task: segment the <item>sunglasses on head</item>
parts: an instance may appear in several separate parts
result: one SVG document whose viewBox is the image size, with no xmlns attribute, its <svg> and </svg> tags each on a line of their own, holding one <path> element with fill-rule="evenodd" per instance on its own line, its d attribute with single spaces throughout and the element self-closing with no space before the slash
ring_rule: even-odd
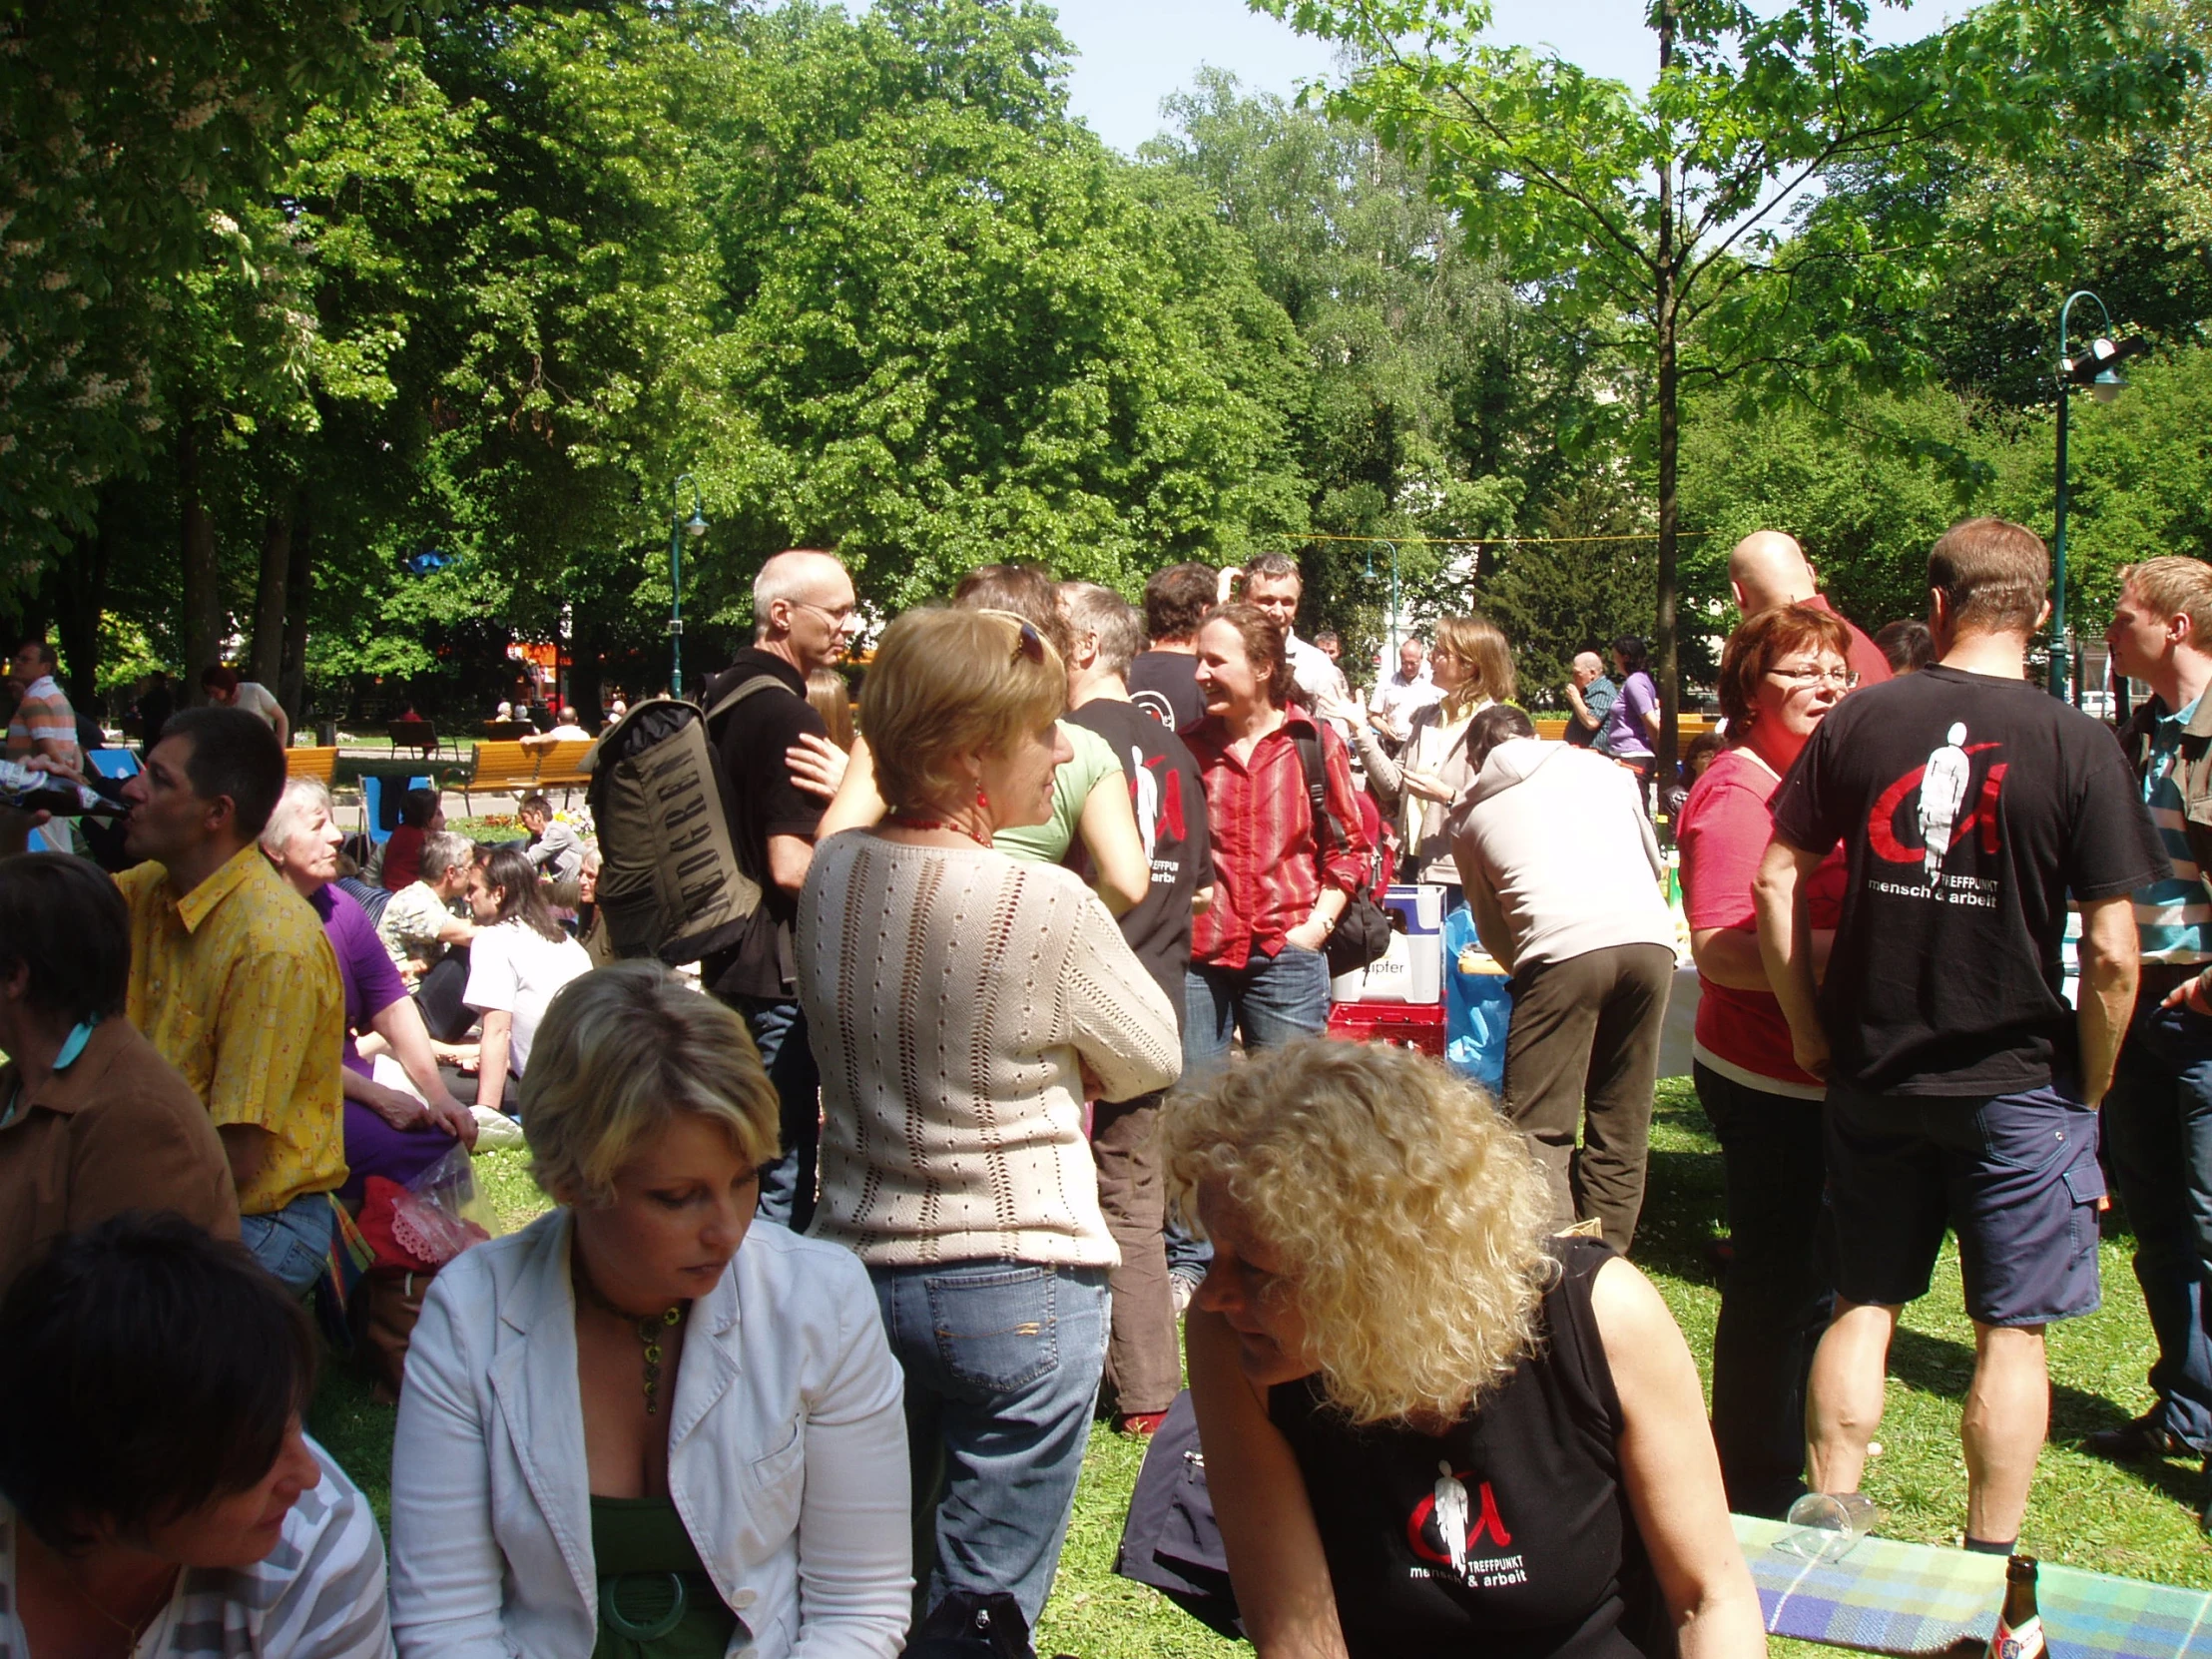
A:
<svg viewBox="0 0 2212 1659">
<path fill-rule="evenodd" d="M 979 614 L 997 617 L 1016 624 L 1018 635 L 1010 661 L 1026 658 L 1032 664 L 1042 665 L 1045 661 L 1046 644 L 1039 630 L 1030 622 L 1014 613 L 996 608 L 979 608 Z"/>
</svg>

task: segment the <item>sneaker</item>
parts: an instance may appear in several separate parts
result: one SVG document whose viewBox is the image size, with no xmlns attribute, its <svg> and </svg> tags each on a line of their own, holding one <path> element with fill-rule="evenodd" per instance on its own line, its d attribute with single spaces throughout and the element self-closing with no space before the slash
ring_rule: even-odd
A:
<svg viewBox="0 0 2212 1659">
<path fill-rule="evenodd" d="M 2083 1437 L 2081 1447 L 2090 1454 L 2119 1463 L 2142 1463 L 2195 1454 L 2194 1448 L 2162 1427 L 2154 1410 L 2122 1424 L 2093 1432 Z"/>
<path fill-rule="evenodd" d="M 1199 1283 L 1190 1276 L 1179 1273 L 1170 1273 L 1171 1299 L 1174 1314 L 1179 1319 L 1185 1316 L 1194 1300 Z"/>
<path fill-rule="evenodd" d="M 1113 1420 L 1116 1432 L 1138 1439 L 1149 1439 L 1157 1432 L 1167 1415 L 1167 1411 L 1121 1413 Z"/>
</svg>

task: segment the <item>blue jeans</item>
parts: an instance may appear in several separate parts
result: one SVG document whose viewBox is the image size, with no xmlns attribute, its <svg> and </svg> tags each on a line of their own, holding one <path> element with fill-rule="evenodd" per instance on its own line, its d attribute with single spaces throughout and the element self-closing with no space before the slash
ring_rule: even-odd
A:
<svg viewBox="0 0 2212 1659">
<path fill-rule="evenodd" d="M 1254 951 L 1241 969 L 1194 963 L 1186 973 L 1185 1087 L 1202 1084 L 1209 1073 L 1228 1063 L 1233 1033 L 1241 1029 L 1247 1050 L 1277 1046 L 1326 1031 L 1330 1005 L 1328 965 L 1324 954 L 1285 943 L 1273 958 Z"/>
<path fill-rule="evenodd" d="M 318 1192 L 299 1197 L 274 1213 L 241 1216 L 241 1238 L 251 1255 L 294 1296 L 303 1298 L 313 1287 L 327 1265 L 335 1226 L 329 1195 Z"/>
<path fill-rule="evenodd" d="M 740 997 L 735 1004 L 745 1016 L 769 1078 L 779 1093 L 783 1156 L 760 1170 L 758 1217 L 803 1234 L 811 1222 L 816 1209 L 820 1114 L 820 1076 L 803 1007 L 799 1003 Z"/>
<path fill-rule="evenodd" d="M 1228 1063 L 1233 1032 L 1241 1027 L 1247 1050 L 1277 1046 L 1327 1029 L 1330 1001 L 1326 956 L 1286 944 L 1273 959 L 1255 951 L 1241 970 L 1193 963 L 1186 973 L 1186 1016 L 1183 1028 L 1184 1088 L 1198 1087 L 1215 1070 Z M 1214 1255 L 1210 1243 L 1194 1236 L 1172 1210 L 1164 1224 L 1170 1272 L 1194 1282 L 1203 1278 Z"/>
<path fill-rule="evenodd" d="M 1072 1509 L 1106 1352 L 1109 1297 L 1106 1270 L 985 1260 L 870 1271 L 889 1344 L 904 1373 L 918 1587 L 916 1623 L 953 1591 L 1012 1593 L 1033 1629 L 1049 1593 Z"/>
<path fill-rule="evenodd" d="M 2201 1451 L 2212 1449 L 2212 1338 L 2208 1338 L 2207 1304 L 2212 1298 L 2212 1019 L 2183 1009 L 2151 1010 L 2140 1012 L 2125 1040 L 2102 1112 L 2107 1160 L 2137 1244 L 2133 1265 L 2160 1351 L 2148 1379 L 2159 1399 L 2155 1414 L 2159 1426 Z"/>
</svg>

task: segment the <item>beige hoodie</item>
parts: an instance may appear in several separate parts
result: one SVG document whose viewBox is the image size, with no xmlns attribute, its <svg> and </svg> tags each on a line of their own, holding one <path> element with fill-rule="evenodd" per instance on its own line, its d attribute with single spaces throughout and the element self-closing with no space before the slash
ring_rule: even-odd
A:
<svg viewBox="0 0 2212 1659">
<path fill-rule="evenodd" d="M 1451 845 L 1480 939 L 1501 966 L 1558 962 L 1608 946 L 1647 943 L 1676 947 L 1674 922 L 1659 885 L 1664 868 L 1651 826 L 1641 809 L 1634 774 L 1589 751 L 1535 739 L 1509 739 L 1495 746 L 1450 817 Z"/>
</svg>

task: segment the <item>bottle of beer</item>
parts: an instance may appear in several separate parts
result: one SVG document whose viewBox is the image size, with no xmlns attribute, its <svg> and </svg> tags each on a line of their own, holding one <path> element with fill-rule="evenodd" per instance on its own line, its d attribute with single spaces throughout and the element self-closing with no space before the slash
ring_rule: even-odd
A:
<svg viewBox="0 0 2212 1659">
<path fill-rule="evenodd" d="M 2014 1554 L 2007 1560 L 2006 1591 L 1999 1619 L 1986 1651 L 1988 1659 L 2042 1659 L 2046 1649 L 2036 1598 L 2037 1562 L 2033 1556 Z"/>
<path fill-rule="evenodd" d="M 44 811 L 55 817 L 107 814 L 121 815 L 126 809 L 73 780 L 26 767 L 19 763 L 0 759 L 0 805 L 26 812 Z"/>
</svg>

